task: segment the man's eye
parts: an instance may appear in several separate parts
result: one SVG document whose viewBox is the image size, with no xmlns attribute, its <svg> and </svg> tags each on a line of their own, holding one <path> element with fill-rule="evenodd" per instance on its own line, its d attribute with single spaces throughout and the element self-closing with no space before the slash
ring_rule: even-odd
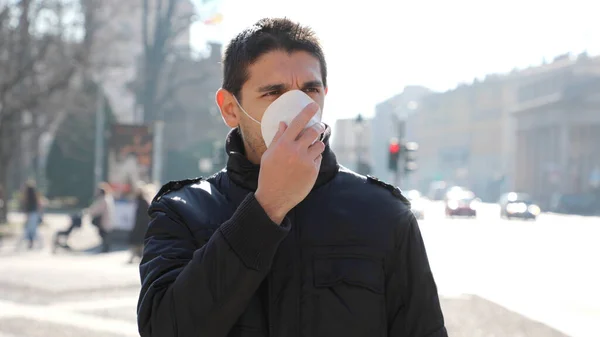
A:
<svg viewBox="0 0 600 337">
<path fill-rule="evenodd" d="M 268 96 L 275 96 L 280 95 L 280 91 L 278 90 L 274 90 L 276 91 L 271 91 L 264 94 L 263 96 L 267 97 Z"/>
<path fill-rule="evenodd" d="M 311 93 L 318 93 L 321 91 L 317 88 L 307 88 L 303 90 L 306 92 Z"/>
</svg>

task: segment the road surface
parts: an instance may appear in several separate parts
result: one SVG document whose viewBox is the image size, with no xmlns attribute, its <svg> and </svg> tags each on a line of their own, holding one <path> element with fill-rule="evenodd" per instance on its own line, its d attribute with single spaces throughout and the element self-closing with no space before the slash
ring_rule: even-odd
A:
<svg viewBox="0 0 600 337">
<path fill-rule="evenodd" d="M 600 244 L 600 218 L 549 214 L 541 214 L 537 221 L 504 220 L 499 217 L 499 208 L 494 205 L 483 205 L 476 219 L 445 219 L 442 204 L 433 204 L 420 224 L 430 260 L 441 294 L 474 294 L 575 337 L 598 336 L 597 326 L 600 321 Z"/>
</svg>

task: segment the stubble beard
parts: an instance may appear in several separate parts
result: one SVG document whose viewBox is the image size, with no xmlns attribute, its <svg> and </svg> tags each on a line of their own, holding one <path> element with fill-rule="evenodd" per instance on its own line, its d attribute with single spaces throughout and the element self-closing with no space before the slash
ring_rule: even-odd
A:
<svg viewBox="0 0 600 337">
<path fill-rule="evenodd" d="M 258 164 L 262 156 L 267 149 L 259 129 L 258 133 L 253 130 L 249 130 L 245 126 L 240 125 L 239 129 L 243 140 L 246 152 L 246 157 L 252 161 L 253 159 L 258 160 Z"/>
</svg>

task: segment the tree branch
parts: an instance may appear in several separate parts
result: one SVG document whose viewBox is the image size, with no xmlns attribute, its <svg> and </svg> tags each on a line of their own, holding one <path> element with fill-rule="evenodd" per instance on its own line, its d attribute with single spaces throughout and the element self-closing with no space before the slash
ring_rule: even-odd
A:
<svg viewBox="0 0 600 337">
<path fill-rule="evenodd" d="M 18 107 L 19 110 L 28 110 L 36 107 L 39 102 L 41 98 L 49 96 L 58 91 L 67 87 L 70 81 L 72 76 L 75 72 L 76 67 L 71 67 L 68 71 L 62 78 L 47 86 L 42 90 L 41 90 L 36 93 L 30 93 L 29 96 L 33 98 L 29 100 L 24 104 Z"/>
<path fill-rule="evenodd" d="M 40 49 L 35 57 L 26 57 L 26 63 L 22 63 L 22 58 L 16 73 L 16 74 L 2 85 L 0 87 L 0 95 L 5 94 L 10 91 L 25 79 L 32 73 L 34 69 L 34 65 L 42 60 L 45 56 L 48 49 L 50 45 L 51 39 L 47 35 L 42 41 Z"/>
<path fill-rule="evenodd" d="M 166 92 L 162 95 L 161 95 L 159 99 L 155 101 L 156 105 L 156 111 L 160 111 L 165 105 L 171 101 L 171 99 L 178 90 L 184 87 L 192 85 L 197 85 L 202 84 L 207 82 L 208 76 L 203 76 L 199 77 L 195 77 L 184 79 L 170 85 Z"/>
</svg>

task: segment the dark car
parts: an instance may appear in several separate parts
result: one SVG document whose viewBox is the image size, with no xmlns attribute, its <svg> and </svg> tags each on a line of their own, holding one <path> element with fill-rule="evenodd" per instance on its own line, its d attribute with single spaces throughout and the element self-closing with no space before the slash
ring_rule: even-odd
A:
<svg viewBox="0 0 600 337">
<path fill-rule="evenodd" d="M 445 210 L 446 216 L 452 217 L 456 216 L 477 217 L 477 207 L 480 201 L 475 195 L 474 193 L 468 190 L 460 188 L 452 188 L 447 192 L 445 199 Z"/>
<path fill-rule="evenodd" d="M 498 203 L 500 206 L 500 215 L 502 218 L 511 219 L 515 218 L 535 220 L 541 211 L 539 206 L 534 203 L 532 199 L 528 194 L 524 193 L 510 192 L 501 196 Z"/>
</svg>

